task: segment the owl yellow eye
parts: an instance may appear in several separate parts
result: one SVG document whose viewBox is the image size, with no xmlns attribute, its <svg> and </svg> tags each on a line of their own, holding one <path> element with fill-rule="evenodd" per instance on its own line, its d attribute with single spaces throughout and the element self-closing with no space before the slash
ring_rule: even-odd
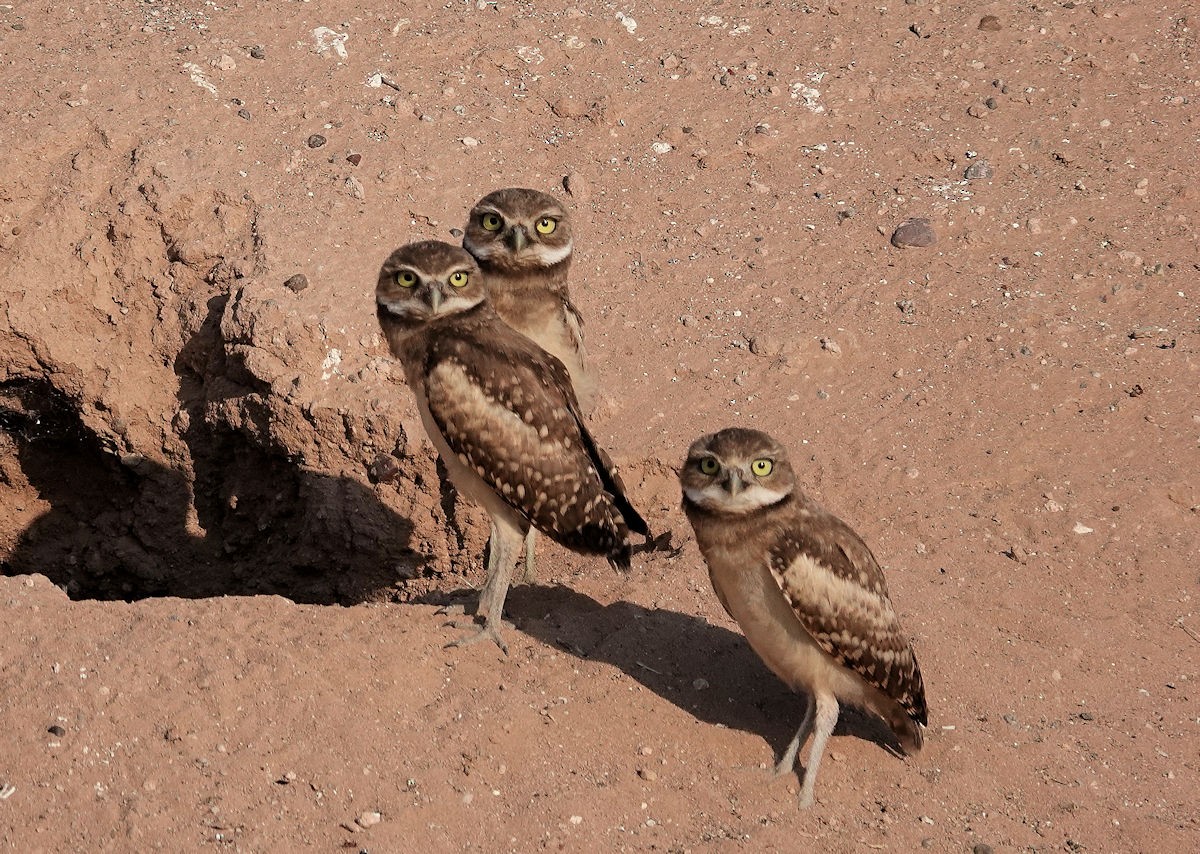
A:
<svg viewBox="0 0 1200 854">
<path fill-rule="evenodd" d="M 699 461 L 699 468 L 702 473 L 706 475 L 713 475 L 717 473 L 719 469 L 719 464 L 713 457 L 705 457 Z"/>
<path fill-rule="evenodd" d="M 453 287 L 460 288 L 464 287 L 468 284 L 469 278 L 468 272 L 459 271 L 450 274 L 448 281 Z"/>
<path fill-rule="evenodd" d="M 495 232 L 500 230 L 503 224 L 502 218 L 498 215 L 494 213 L 484 213 L 480 219 L 480 223 L 485 230 L 491 232 Z"/>
<path fill-rule="evenodd" d="M 418 281 L 416 274 L 408 270 L 403 270 L 396 274 L 396 283 L 403 288 L 410 288 L 415 287 Z"/>
<path fill-rule="evenodd" d="M 761 458 L 753 461 L 751 465 L 751 471 L 758 477 L 764 477 L 772 473 L 773 467 L 773 461 L 769 459 Z"/>
<path fill-rule="evenodd" d="M 557 221 L 550 217 L 543 217 L 536 222 L 535 227 L 539 234 L 548 235 L 554 232 L 557 226 Z"/>
</svg>

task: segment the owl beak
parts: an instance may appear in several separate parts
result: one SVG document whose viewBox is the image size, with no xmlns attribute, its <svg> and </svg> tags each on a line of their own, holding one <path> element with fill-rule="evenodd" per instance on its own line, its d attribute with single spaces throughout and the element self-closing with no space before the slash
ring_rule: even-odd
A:
<svg viewBox="0 0 1200 854">
<path fill-rule="evenodd" d="M 735 496 L 743 489 L 745 485 L 742 480 L 740 472 L 735 469 L 730 469 L 724 485 L 731 497 Z"/>
<path fill-rule="evenodd" d="M 430 288 L 429 297 L 429 303 L 432 314 L 437 314 L 443 301 L 443 295 L 441 289 L 437 287 Z"/>
<path fill-rule="evenodd" d="M 508 231 L 507 238 L 507 242 L 511 250 L 515 253 L 520 252 L 528 243 L 528 237 L 524 229 L 519 226 L 514 226 Z"/>
</svg>

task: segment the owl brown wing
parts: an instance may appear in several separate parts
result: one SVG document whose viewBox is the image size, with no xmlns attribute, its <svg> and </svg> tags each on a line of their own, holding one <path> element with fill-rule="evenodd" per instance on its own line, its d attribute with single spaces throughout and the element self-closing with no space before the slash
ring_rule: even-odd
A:
<svg viewBox="0 0 1200 854">
<path fill-rule="evenodd" d="M 912 647 L 903 633 L 888 594 L 884 575 L 870 550 L 848 525 L 831 515 L 822 511 L 810 514 L 803 529 L 789 531 L 770 552 L 770 571 L 800 622 L 823 650 L 902 706 L 909 717 L 925 726 L 927 711 L 922 676 Z"/>
<path fill-rule="evenodd" d="M 495 490 L 496 494 L 540 530 L 565 546 L 584 552 L 607 555 L 614 563 L 629 567 L 628 529 L 638 530 L 646 526 L 617 485 L 614 474 L 582 423 L 565 366 L 522 336 L 499 323 L 478 334 L 440 334 L 430 344 L 424 371 L 426 399 L 432 416 L 453 452 Z"/>
</svg>

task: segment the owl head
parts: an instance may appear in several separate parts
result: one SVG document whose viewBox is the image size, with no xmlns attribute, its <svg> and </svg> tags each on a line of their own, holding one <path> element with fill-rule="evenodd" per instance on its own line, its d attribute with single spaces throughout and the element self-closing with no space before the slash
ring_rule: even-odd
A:
<svg viewBox="0 0 1200 854">
<path fill-rule="evenodd" d="M 738 514 L 748 513 L 777 504 L 789 496 L 795 487 L 795 476 L 784 447 L 764 432 L 743 428 L 728 428 L 700 437 L 690 447 L 680 475 L 681 486 L 686 500 L 709 511 Z"/>
<path fill-rule="evenodd" d="M 466 311 L 485 301 L 487 294 L 481 271 L 472 256 L 463 249 L 441 241 L 419 241 L 400 247 L 387 258 L 380 271 L 376 290 L 377 314 L 386 331 L 389 324 L 410 327 L 436 318 Z"/>
<path fill-rule="evenodd" d="M 507 188 L 492 192 L 479 200 L 471 210 L 464 234 L 463 245 L 484 269 L 518 273 L 569 263 L 572 251 L 572 228 L 568 213 L 564 206 L 550 195 L 532 189 L 520 188 Z"/>
</svg>

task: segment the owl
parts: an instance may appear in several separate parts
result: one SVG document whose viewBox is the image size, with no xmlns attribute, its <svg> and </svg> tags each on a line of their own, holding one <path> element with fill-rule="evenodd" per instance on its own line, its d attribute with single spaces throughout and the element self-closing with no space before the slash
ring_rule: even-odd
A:
<svg viewBox="0 0 1200 854">
<path fill-rule="evenodd" d="M 902 631 L 881 568 L 867 546 L 851 528 L 801 492 L 784 448 L 767 434 L 754 430 L 730 428 L 699 438 L 690 447 L 680 475 L 683 509 L 692 525 L 719 601 L 741 628 L 753 650 L 783 682 L 807 695 L 807 705 L 801 726 L 775 769 L 778 775 L 793 770 L 799 748 L 811 732 L 815 732 L 800 795 L 801 807 L 811 806 L 819 762 L 839 714 L 839 703 L 848 703 L 876 714 L 886 722 L 906 754 L 920 751 L 927 714 L 922 676 L 912 647 Z"/>
<path fill-rule="evenodd" d="M 649 528 L 627 498 L 614 468 L 586 428 L 564 364 L 502 321 L 490 303 L 484 277 L 472 256 L 461 248 L 435 240 L 404 245 L 389 256 L 380 270 L 376 289 L 377 317 L 393 355 L 401 362 L 427 432 L 459 493 L 484 507 L 492 522 L 487 574 L 476 614 L 484 623 L 478 633 L 453 643 L 460 647 L 488 637 L 507 653 L 501 630 L 503 606 L 523 539 L 532 527 L 579 553 L 603 555 L 616 567 L 629 569 L 631 531 L 648 536 Z"/>
<path fill-rule="evenodd" d="M 463 247 L 475 258 L 485 276 L 492 306 L 504 321 L 560 360 L 568 368 L 577 398 L 587 402 L 592 394 L 592 381 L 587 371 L 582 319 L 568 292 L 567 279 L 573 248 L 572 222 L 566 209 L 552 196 L 532 189 L 508 188 L 495 191 L 480 199 L 471 210 L 463 237 Z"/>
<path fill-rule="evenodd" d="M 573 250 L 572 222 L 565 207 L 550 195 L 528 188 L 505 188 L 486 195 L 472 207 L 463 235 L 463 247 L 475 258 L 486 277 L 490 301 L 502 320 L 560 360 L 568 369 L 576 396 L 586 411 L 594 392 L 594 383 L 586 365 L 582 318 L 569 296 L 567 278 Z M 535 532 L 532 528 L 525 544 L 525 558 L 520 580 L 528 583 L 535 579 Z"/>
</svg>

